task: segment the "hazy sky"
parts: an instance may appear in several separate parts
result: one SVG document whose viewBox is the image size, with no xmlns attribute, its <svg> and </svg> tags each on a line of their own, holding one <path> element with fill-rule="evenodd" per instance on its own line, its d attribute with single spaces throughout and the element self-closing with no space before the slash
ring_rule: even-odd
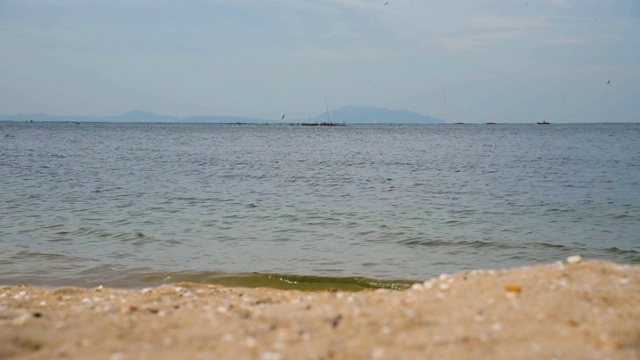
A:
<svg viewBox="0 0 640 360">
<path fill-rule="evenodd" d="M 338 0 L 0 0 L 0 114 L 44 112 L 59 115 L 113 115 L 137 109 L 168 115 L 234 115 L 279 119 L 284 112 L 288 118 L 305 118 L 325 112 L 325 97 L 330 109 L 351 105 L 404 109 L 457 122 L 530 122 L 547 119 L 553 122 L 640 121 L 640 0 L 388 0 Z"/>
</svg>

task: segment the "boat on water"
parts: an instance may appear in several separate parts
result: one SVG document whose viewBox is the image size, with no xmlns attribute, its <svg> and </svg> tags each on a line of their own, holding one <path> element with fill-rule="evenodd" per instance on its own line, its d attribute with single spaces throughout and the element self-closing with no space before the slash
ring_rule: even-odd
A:
<svg viewBox="0 0 640 360">
<path fill-rule="evenodd" d="M 496 125 L 496 122 L 486 122 L 487 125 Z"/>
<path fill-rule="evenodd" d="M 551 123 L 545 120 L 541 121 L 543 122 L 537 122 L 538 125 L 547 125 Z"/>
</svg>

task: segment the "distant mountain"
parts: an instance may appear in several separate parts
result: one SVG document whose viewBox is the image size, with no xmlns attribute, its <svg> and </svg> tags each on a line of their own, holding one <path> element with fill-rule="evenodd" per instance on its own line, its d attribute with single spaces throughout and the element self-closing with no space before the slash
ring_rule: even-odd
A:
<svg viewBox="0 0 640 360">
<path fill-rule="evenodd" d="M 312 118 L 312 121 L 328 121 L 329 117 L 332 122 L 345 123 L 359 123 L 364 124 L 368 123 L 425 124 L 446 123 L 441 119 L 412 112 L 405 110 L 393 110 L 371 107 L 346 106 L 328 114 L 322 114 Z"/>
<path fill-rule="evenodd" d="M 233 116 L 199 116 L 179 117 L 164 115 L 159 115 L 154 113 L 137 110 L 134 110 L 129 112 L 113 116 L 61 116 L 38 113 L 34 114 L 26 114 L 0 115 L 0 121 L 27 121 L 50 122 L 108 122 L 155 123 L 236 123 L 240 122 L 245 123 L 264 123 L 273 122 L 273 120 Z"/>
<path fill-rule="evenodd" d="M 102 118 L 100 119 L 105 119 L 99 121 L 114 122 L 181 122 L 181 118 L 172 116 L 164 115 L 159 115 L 149 112 L 138 110 L 134 110 L 129 112 L 111 117 Z"/>
<path fill-rule="evenodd" d="M 171 123 L 277 123 L 281 120 L 232 116 L 211 116 L 207 115 L 199 116 L 179 117 L 157 114 L 138 110 L 134 110 L 123 114 L 112 116 L 61 116 L 38 113 L 30 114 L 0 115 L 0 120 L 19 121 L 30 121 L 47 122 L 54 121 L 77 122 L 148 122 Z M 344 123 L 403 123 L 412 124 L 445 123 L 444 120 L 403 110 L 392 110 L 370 107 L 346 106 L 328 114 L 331 122 Z M 327 114 L 324 113 L 310 119 L 287 120 L 282 122 L 323 122 L 328 121 Z"/>
</svg>

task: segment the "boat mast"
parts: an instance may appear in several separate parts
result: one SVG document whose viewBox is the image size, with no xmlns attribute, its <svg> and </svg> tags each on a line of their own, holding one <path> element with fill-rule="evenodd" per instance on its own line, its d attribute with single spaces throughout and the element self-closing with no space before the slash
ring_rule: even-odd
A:
<svg viewBox="0 0 640 360">
<path fill-rule="evenodd" d="M 451 123 L 453 122 L 451 118 L 447 102 L 445 90 L 441 80 L 440 81 L 440 86 L 444 101 L 445 108 L 446 110 L 448 119 L 447 119 L 449 123 Z"/>
<path fill-rule="evenodd" d="M 326 95 L 325 96 L 325 102 L 326 112 L 329 124 L 331 121 L 329 114 L 328 105 Z"/>
</svg>

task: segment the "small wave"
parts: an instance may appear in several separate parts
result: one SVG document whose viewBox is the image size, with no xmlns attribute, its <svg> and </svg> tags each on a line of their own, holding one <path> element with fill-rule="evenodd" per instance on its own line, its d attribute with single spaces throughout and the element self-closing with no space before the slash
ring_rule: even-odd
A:
<svg viewBox="0 0 640 360">
<path fill-rule="evenodd" d="M 532 243 L 531 246 L 533 247 L 540 248 L 559 249 L 568 250 L 573 248 L 560 244 L 555 244 L 542 242 L 538 242 L 536 243 Z"/>
<path fill-rule="evenodd" d="M 611 218 L 617 220 L 629 219 L 633 219 L 634 217 L 634 216 L 627 214 L 618 214 L 616 215 L 612 215 Z"/>
<path fill-rule="evenodd" d="M 84 237 L 116 240 L 122 243 L 131 243 L 135 245 L 141 245 L 147 243 L 152 243 L 157 240 L 153 237 L 146 234 L 141 231 L 121 232 L 113 232 L 98 228 L 86 227 L 80 227 L 75 230 L 70 232 L 59 232 L 55 235 L 61 236 Z"/>
<path fill-rule="evenodd" d="M 604 249 L 604 251 L 611 254 L 628 255 L 640 255 L 640 252 L 635 250 L 626 250 L 615 247 L 612 247 Z"/>
<path fill-rule="evenodd" d="M 79 228 L 72 232 L 71 233 L 72 235 L 77 236 L 99 235 L 104 235 L 105 231 L 96 228 L 84 227 L 79 227 Z"/>
<path fill-rule="evenodd" d="M 11 258 L 18 261 L 27 260 L 52 261 L 52 262 L 67 261 L 81 261 L 86 260 L 80 258 L 66 255 L 62 254 L 50 253 L 41 252 L 21 251 L 11 256 Z"/>
<path fill-rule="evenodd" d="M 490 241 L 482 240 L 452 240 L 454 241 L 438 239 L 410 239 L 408 240 L 400 241 L 399 243 L 404 245 L 415 246 L 438 247 L 466 247 L 475 249 L 486 248 L 509 249 L 513 249 L 524 248 L 525 246 L 521 244 Z"/>
<path fill-rule="evenodd" d="M 408 288 L 417 281 L 403 280 L 383 280 L 361 277 L 338 277 L 318 276 L 262 273 L 236 274 L 229 274 L 206 272 L 182 273 L 151 273 L 140 275 L 132 282 L 144 286 L 155 286 L 167 283 L 189 282 L 221 285 L 231 287 L 248 287 L 252 288 L 260 287 L 288 290 L 313 291 L 326 290 L 359 291 L 370 289 L 381 289 L 400 290 Z"/>
</svg>

